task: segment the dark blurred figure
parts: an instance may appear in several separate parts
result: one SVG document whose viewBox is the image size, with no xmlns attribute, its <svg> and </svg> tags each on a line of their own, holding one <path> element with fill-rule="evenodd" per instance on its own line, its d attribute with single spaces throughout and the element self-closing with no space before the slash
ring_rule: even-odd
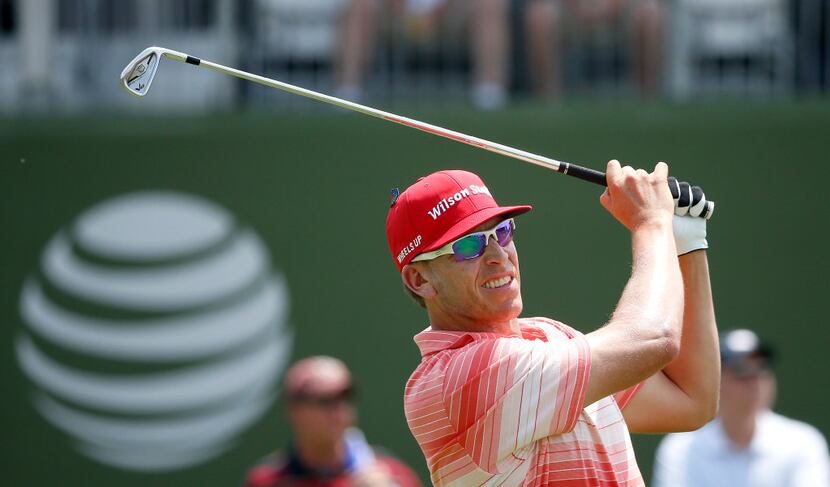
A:
<svg viewBox="0 0 830 487">
<path fill-rule="evenodd" d="M 657 451 L 653 487 L 830 487 L 830 468 L 826 441 L 820 432 L 808 424 L 784 417 L 771 410 L 776 395 L 776 380 L 771 368 L 773 351 L 750 330 L 740 329 L 721 334 L 722 374 L 719 417 L 695 432 L 670 434 L 663 439 Z"/>
<path fill-rule="evenodd" d="M 525 4 L 523 13 L 529 74 L 532 88 L 536 94 L 546 98 L 558 98 L 562 90 L 563 45 L 567 42 L 577 41 L 588 36 L 611 37 L 610 42 L 615 44 L 621 42 L 630 47 L 636 72 L 636 78 L 641 94 L 651 96 L 659 94 L 662 87 L 664 31 L 666 14 L 664 6 L 660 0 L 523 0 Z M 621 40 L 616 32 L 624 33 Z"/>
<path fill-rule="evenodd" d="M 791 8 L 791 17 L 796 35 L 795 42 L 796 60 L 796 80 L 797 86 L 802 93 L 813 94 L 820 92 L 826 92 L 830 86 L 830 0 L 792 0 L 790 4 Z"/>
<path fill-rule="evenodd" d="M 362 99 L 366 74 L 375 53 L 379 27 L 384 15 L 391 15 L 396 18 L 403 18 L 407 39 L 417 42 L 418 37 L 433 37 L 441 26 L 452 21 L 451 15 L 461 16 L 467 25 L 473 73 L 472 102 L 482 109 L 491 109 L 503 106 L 507 99 L 508 69 L 508 55 L 510 47 L 508 0 L 351 0 L 344 14 L 336 64 L 336 96 L 357 101 Z"/>
<path fill-rule="evenodd" d="M 418 477 L 401 462 L 376 450 L 367 443 L 361 431 L 354 427 L 356 415 L 352 402 L 354 390 L 349 371 L 341 361 L 331 357 L 317 356 L 300 360 L 286 372 L 284 387 L 288 419 L 293 433 L 292 440 L 286 450 L 274 453 L 263 463 L 250 470 L 244 483 L 245 487 L 393 487 L 422 487 Z"/>
</svg>

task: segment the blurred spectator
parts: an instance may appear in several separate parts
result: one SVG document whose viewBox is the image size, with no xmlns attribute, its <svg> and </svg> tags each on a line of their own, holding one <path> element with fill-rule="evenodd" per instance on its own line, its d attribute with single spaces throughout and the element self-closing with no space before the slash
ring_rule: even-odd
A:
<svg viewBox="0 0 830 487">
<path fill-rule="evenodd" d="M 314 487 L 421 487 L 418 477 L 405 465 L 368 445 L 364 436 L 354 425 L 356 418 L 355 410 L 351 402 L 354 390 L 349 371 L 341 361 L 331 357 L 317 356 L 301 360 L 291 367 L 286 374 L 284 386 L 288 417 L 293 434 L 292 439 L 285 451 L 275 453 L 264 462 L 249 471 L 244 486 L 249 487 L 295 486 Z"/>
<path fill-rule="evenodd" d="M 524 21 L 526 28 L 526 47 L 529 73 L 533 90 L 539 95 L 549 98 L 557 98 L 560 94 L 562 86 L 563 42 L 584 39 L 588 36 L 605 36 L 618 30 L 625 33 L 624 43 L 633 50 L 633 63 L 636 69 L 636 78 L 641 93 L 649 96 L 659 94 L 662 84 L 662 75 L 665 10 L 660 0 L 525 0 Z M 620 41 L 612 36 L 613 42 Z"/>
<path fill-rule="evenodd" d="M 788 3 L 791 9 L 789 16 L 792 22 L 795 34 L 796 72 L 796 82 L 801 91 L 807 93 L 814 93 L 827 90 L 830 85 L 830 0 L 792 0 Z"/>
<path fill-rule="evenodd" d="M 722 375 L 719 417 L 698 431 L 666 435 L 658 448 L 653 487 L 830 487 L 830 468 L 826 441 L 818 430 L 808 424 L 787 418 L 771 411 L 776 391 L 776 381 L 771 368 L 772 350 L 758 339 L 753 331 L 742 329 L 722 334 L 721 341 Z"/>
<path fill-rule="evenodd" d="M 404 16 L 408 38 L 433 36 L 451 13 L 463 15 L 468 26 L 470 50 L 473 64 L 473 80 L 472 101 L 481 108 L 488 109 L 500 107 L 505 103 L 508 78 L 507 58 L 510 47 L 508 0 L 351 0 L 343 18 L 336 70 L 336 95 L 347 99 L 358 100 L 362 97 L 366 73 L 375 52 L 381 14 L 389 12 L 394 16 Z"/>
</svg>

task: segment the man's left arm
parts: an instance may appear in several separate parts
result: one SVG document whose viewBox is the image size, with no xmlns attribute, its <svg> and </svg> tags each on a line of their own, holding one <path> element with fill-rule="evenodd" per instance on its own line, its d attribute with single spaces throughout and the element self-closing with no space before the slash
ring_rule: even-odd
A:
<svg viewBox="0 0 830 487">
<path fill-rule="evenodd" d="M 643 386 L 622 411 L 630 432 L 661 432 L 686 431 L 699 428 L 716 416 L 720 381 L 720 364 L 718 340 L 706 250 L 696 250 L 679 257 L 685 292 L 681 345 L 678 357 L 660 372 L 646 380 Z"/>
</svg>

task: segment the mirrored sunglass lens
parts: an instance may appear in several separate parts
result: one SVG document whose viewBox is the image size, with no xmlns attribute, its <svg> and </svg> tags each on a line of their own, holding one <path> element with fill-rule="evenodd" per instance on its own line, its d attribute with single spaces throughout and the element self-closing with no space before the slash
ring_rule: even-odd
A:
<svg viewBox="0 0 830 487">
<path fill-rule="evenodd" d="M 514 228 L 514 224 L 512 220 L 507 220 L 497 226 L 496 231 L 496 237 L 499 244 L 503 247 L 507 245 L 512 239 Z"/>
<path fill-rule="evenodd" d="M 480 234 L 476 234 L 474 235 L 470 235 L 459 240 L 453 244 L 452 248 L 457 261 L 470 259 L 478 257 L 483 253 L 486 235 Z"/>
</svg>

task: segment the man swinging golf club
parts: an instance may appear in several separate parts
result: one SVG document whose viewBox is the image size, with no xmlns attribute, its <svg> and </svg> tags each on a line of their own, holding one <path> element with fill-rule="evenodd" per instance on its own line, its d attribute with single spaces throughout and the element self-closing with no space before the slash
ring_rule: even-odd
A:
<svg viewBox="0 0 830 487">
<path fill-rule="evenodd" d="M 665 163 L 658 163 L 652 174 L 610 161 L 607 166 L 608 190 L 599 198 L 602 205 L 631 232 L 632 272 L 609 323 L 586 335 L 550 318 L 520 318 L 522 303 L 518 253 L 513 238 L 516 216 L 531 210 L 531 206 L 499 206 L 482 180 L 473 173 L 455 170 L 435 172 L 413 184 L 395 198 L 387 218 L 387 239 L 406 290 L 426 309 L 430 326 L 414 337 L 423 357 L 405 388 L 405 410 L 409 427 L 424 452 L 434 485 L 488 485 L 643 486 L 628 432 L 661 432 L 691 430 L 702 426 L 716 415 L 720 372 L 717 335 L 706 256 L 706 219 L 690 216 L 689 209 L 706 203 L 702 192 L 679 183 L 679 202 L 673 203 Z M 557 276 L 551 267 L 551 289 L 565 289 L 567 276 Z"/>
</svg>

